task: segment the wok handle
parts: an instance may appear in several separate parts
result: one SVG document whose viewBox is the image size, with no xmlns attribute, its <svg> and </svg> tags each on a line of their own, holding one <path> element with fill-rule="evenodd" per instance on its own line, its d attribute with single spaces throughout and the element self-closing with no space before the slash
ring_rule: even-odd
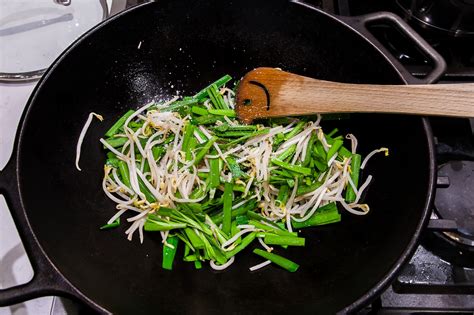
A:
<svg viewBox="0 0 474 315">
<path fill-rule="evenodd" d="M 52 295 L 58 295 L 58 292 L 52 288 L 50 288 L 44 280 L 39 277 L 35 276 L 30 282 L 12 287 L 5 289 L 0 289 L 0 307 L 12 305 L 23 302 L 40 297 Z"/>
<path fill-rule="evenodd" d="M 20 201 L 16 168 L 16 158 L 14 153 L 4 169 L 0 171 L 0 192 L 5 198 L 22 241 L 34 272 L 33 278 L 27 283 L 5 289 L 0 289 L 0 307 L 15 304 L 35 298 L 48 295 L 77 296 L 74 292 L 73 287 L 65 279 L 53 265 L 47 257 L 31 229 Z"/>
<path fill-rule="evenodd" d="M 373 43 L 390 61 L 396 68 L 400 74 L 404 77 L 408 84 L 427 84 L 436 82 L 444 73 L 446 69 L 446 63 L 441 55 L 433 48 L 415 31 L 400 17 L 390 12 L 378 12 L 370 14 L 352 17 L 342 16 L 337 16 L 355 28 Z M 402 33 L 431 61 L 433 68 L 425 77 L 421 78 L 414 77 L 397 58 L 394 57 L 391 53 L 372 33 L 368 27 L 371 24 L 376 22 L 392 26 Z"/>
</svg>

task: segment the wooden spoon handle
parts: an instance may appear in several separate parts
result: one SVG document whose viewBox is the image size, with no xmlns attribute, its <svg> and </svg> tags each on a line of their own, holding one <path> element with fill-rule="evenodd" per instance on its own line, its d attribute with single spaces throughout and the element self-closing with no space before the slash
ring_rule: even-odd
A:
<svg viewBox="0 0 474 315">
<path fill-rule="evenodd" d="M 254 119 L 261 118 L 279 117 L 325 113 L 365 112 L 370 113 L 397 113 L 423 115 L 431 115 L 465 117 L 474 117 L 474 84 L 446 84 L 424 85 L 380 85 L 339 83 L 314 79 L 297 75 L 272 68 L 258 68 L 246 74 L 240 83 L 237 95 L 236 109 L 239 119 L 244 122 L 250 122 Z"/>
</svg>

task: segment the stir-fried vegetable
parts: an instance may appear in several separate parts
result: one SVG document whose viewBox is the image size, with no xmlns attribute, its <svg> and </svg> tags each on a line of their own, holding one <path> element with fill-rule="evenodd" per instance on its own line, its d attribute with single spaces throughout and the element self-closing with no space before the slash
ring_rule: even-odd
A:
<svg viewBox="0 0 474 315">
<path fill-rule="evenodd" d="M 361 163 L 362 157 L 356 153 L 357 139 L 348 134 L 351 144 L 349 150 L 336 129 L 325 135 L 320 124 L 321 117 L 287 118 L 269 120 L 257 125 L 243 125 L 235 118 L 234 103 L 234 91 L 224 86 L 232 79 L 227 74 L 192 97 L 174 98 L 166 102 L 152 102 L 136 110 L 128 110 L 107 132 L 101 142 L 108 153 L 104 168 L 103 189 L 106 195 L 115 202 L 117 211 L 102 229 L 108 229 L 119 226 L 123 213 L 131 214 L 126 220 L 130 225 L 126 231 L 129 241 L 137 230 L 143 243 L 143 231 L 160 233 L 163 243 L 163 268 L 172 269 L 179 241 L 184 249 L 183 260 L 194 263 L 196 269 L 202 268 L 202 262 L 209 261 L 212 269 L 221 270 L 232 264 L 236 255 L 257 240 L 266 250 L 255 249 L 254 253 L 263 257 L 267 261 L 250 268 L 256 270 L 272 262 L 292 272 L 298 270 L 298 265 L 271 252 L 273 247 L 304 246 L 307 241 L 292 230 L 339 222 L 341 219 L 337 204 L 357 215 L 368 214 L 369 206 L 360 202 L 362 193 L 370 182 L 371 176 L 359 187 L 360 172 L 373 154 L 382 151 L 387 152 L 385 148 L 373 151 Z"/>
<path fill-rule="evenodd" d="M 294 272 L 298 270 L 299 266 L 299 265 L 281 256 L 268 252 L 264 251 L 260 249 L 256 248 L 253 252 L 258 255 L 269 260 L 274 263 L 287 270 L 291 272 Z"/>
</svg>

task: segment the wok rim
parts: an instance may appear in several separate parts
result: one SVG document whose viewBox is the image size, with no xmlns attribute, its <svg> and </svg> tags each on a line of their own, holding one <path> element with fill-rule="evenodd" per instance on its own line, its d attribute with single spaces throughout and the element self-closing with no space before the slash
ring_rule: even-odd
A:
<svg viewBox="0 0 474 315">
<path fill-rule="evenodd" d="M 98 31 L 103 27 L 128 14 L 142 7 L 150 5 L 160 5 L 153 2 L 147 2 L 128 9 L 100 23 L 82 35 L 63 51 L 47 70 L 33 90 L 26 104 L 19 122 L 14 142 L 13 152 L 10 160 L 15 163 L 8 163 L 5 169 L 10 165 L 14 168 L 13 172 L 18 196 L 18 205 L 9 205 L 11 213 L 16 212 L 23 216 L 28 226 L 19 226 L 18 230 L 29 229 L 33 237 L 30 242 L 36 243 L 31 248 L 36 248 L 50 265 L 58 274 L 63 282 L 65 296 L 73 297 L 86 304 L 94 310 L 101 313 L 110 313 L 107 309 L 97 303 L 72 284 L 56 265 L 41 245 L 32 227 L 24 206 L 22 194 L 22 189 L 19 178 L 20 166 L 20 155 L 26 123 L 38 95 L 45 83 L 59 65 L 69 54 L 73 50 L 92 34 Z M 362 296 L 338 312 L 340 314 L 356 312 L 373 301 L 389 286 L 401 269 L 411 257 L 417 247 L 421 233 L 427 224 L 431 207 L 432 207 L 436 175 L 436 167 L 434 141 L 430 123 L 427 117 L 420 117 L 426 141 L 428 154 L 428 175 L 427 192 L 420 220 L 410 241 L 396 262 L 389 269 L 386 275 Z M 382 50 L 368 38 L 347 22 L 339 19 L 335 16 L 303 3 L 292 1 L 288 1 L 306 7 L 326 16 L 335 22 L 341 24 L 375 49 L 383 57 L 400 79 L 402 84 L 409 84 L 407 80 Z M 12 209 L 17 207 L 21 209 Z"/>
</svg>

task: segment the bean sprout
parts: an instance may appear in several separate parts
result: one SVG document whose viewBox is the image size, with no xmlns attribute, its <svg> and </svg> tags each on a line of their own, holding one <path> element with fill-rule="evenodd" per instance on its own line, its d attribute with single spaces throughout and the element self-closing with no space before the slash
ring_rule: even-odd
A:
<svg viewBox="0 0 474 315">
<path fill-rule="evenodd" d="M 89 115 L 87 120 L 82 129 L 77 143 L 76 150 L 76 156 L 75 165 L 78 170 L 81 171 L 81 169 L 79 166 L 79 162 L 81 153 L 81 149 L 84 138 L 87 131 L 92 121 L 93 117 L 95 117 L 101 121 L 103 121 L 103 117 L 101 115 L 91 112 Z"/>
</svg>

